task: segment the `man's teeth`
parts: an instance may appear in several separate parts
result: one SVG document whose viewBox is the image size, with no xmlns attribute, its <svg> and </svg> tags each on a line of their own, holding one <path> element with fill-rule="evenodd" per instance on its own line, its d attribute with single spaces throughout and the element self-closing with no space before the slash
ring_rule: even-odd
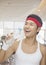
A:
<svg viewBox="0 0 46 65">
<path fill-rule="evenodd" d="M 31 31 L 27 31 L 25 32 L 29 32 Z"/>
</svg>

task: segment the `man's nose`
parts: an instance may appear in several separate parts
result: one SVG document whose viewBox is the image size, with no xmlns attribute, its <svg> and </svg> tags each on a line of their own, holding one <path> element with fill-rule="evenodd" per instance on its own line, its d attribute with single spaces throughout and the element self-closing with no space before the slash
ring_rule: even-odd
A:
<svg viewBox="0 0 46 65">
<path fill-rule="evenodd" d="M 31 25 L 27 25 L 26 28 L 29 28 L 30 26 Z"/>
</svg>

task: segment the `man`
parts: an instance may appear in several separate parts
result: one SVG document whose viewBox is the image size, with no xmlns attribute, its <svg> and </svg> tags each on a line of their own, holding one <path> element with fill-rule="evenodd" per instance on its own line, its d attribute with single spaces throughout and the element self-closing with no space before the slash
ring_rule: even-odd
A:
<svg viewBox="0 0 46 65">
<path fill-rule="evenodd" d="M 11 56 L 14 51 L 15 53 L 15 57 L 16 61 L 15 59 L 15 65 L 45 65 L 45 46 L 44 46 L 38 43 L 40 42 L 37 42 L 36 37 L 40 30 L 42 26 L 42 21 L 40 17 L 34 14 L 30 14 L 32 15 L 29 15 L 26 19 L 24 27 L 25 38 L 19 42 L 16 40 L 15 40 L 13 44 L 9 47 L 4 44 L 2 47 L 2 49 L 0 53 L 0 63 L 3 62 Z M 5 47 L 6 47 L 6 48 L 5 49 Z"/>
</svg>

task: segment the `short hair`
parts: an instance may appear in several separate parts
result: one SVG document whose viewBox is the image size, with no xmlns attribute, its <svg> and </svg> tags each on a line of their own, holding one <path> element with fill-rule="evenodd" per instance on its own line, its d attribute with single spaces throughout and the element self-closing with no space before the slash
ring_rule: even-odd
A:
<svg viewBox="0 0 46 65">
<path fill-rule="evenodd" d="M 29 14 L 31 15 L 27 16 L 27 20 L 29 17 L 35 18 L 37 21 L 38 19 L 38 21 L 41 25 L 42 27 L 43 22 L 42 24 L 42 20 L 38 15 L 34 14 Z"/>
</svg>

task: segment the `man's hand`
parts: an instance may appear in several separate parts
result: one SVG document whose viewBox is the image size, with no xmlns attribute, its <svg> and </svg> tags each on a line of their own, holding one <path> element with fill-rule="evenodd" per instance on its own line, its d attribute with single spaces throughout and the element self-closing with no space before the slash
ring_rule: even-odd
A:
<svg viewBox="0 0 46 65">
<path fill-rule="evenodd" d="M 9 35 L 8 33 L 6 37 L 7 39 L 5 40 L 8 40 L 12 38 L 13 38 L 14 34 L 13 33 L 9 33 Z"/>
</svg>

